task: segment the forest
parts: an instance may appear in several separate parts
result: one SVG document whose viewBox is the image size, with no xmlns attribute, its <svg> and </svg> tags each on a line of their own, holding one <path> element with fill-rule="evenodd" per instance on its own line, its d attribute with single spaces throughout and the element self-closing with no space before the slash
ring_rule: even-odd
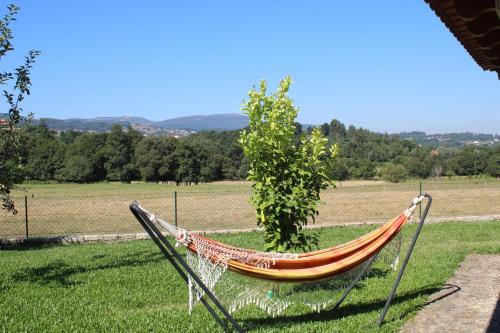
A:
<svg viewBox="0 0 500 333">
<path fill-rule="evenodd" d="M 21 163 L 27 180 L 79 182 L 117 181 L 128 182 L 139 180 L 150 182 L 166 182 L 190 184 L 220 180 L 232 180 L 245 179 L 248 167 L 238 141 L 239 131 L 201 132 L 179 139 L 163 136 L 145 137 L 133 129 L 115 125 L 109 132 L 103 133 L 68 131 L 57 133 L 51 130 L 43 123 L 29 127 L 21 142 Z M 328 166 L 329 175 L 335 180 L 358 179 L 384 179 L 394 183 L 410 178 L 420 178 L 481 175 L 500 176 L 500 147 L 427 147 L 418 145 L 415 141 L 403 139 L 396 135 L 382 134 L 353 126 L 347 127 L 336 119 L 319 127 L 330 144 L 338 143 L 340 147 L 340 156 Z M 311 128 L 304 129 L 296 123 L 296 144 L 300 144 L 300 136 L 311 134 Z"/>
</svg>

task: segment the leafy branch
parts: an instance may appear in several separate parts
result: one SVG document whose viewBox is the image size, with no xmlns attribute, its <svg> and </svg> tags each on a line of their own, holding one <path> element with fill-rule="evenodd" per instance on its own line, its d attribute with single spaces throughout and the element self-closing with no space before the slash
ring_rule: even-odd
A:
<svg viewBox="0 0 500 333">
<path fill-rule="evenodd" d="M 40 52 L 36 50 L 31 50 L 25 58 L 24 64 L 18 67 L 12 72 L 0 72 L 0 85 L 4 86 L 3 95 L 9 107 L 8 112 L 9 117 L 6 127 L 0 129 L 0 199 L 3 209 L 16 215 L 17 211 L 14 202 L 10 195 L 12 190 L 18 187 L 23 180 L 22 169 L 19 162 L 19 140 L 23 134 L 27 124 L 33 115 L 29 114 L 23 126 L 20 126 L 22 109 L 20 105 L 26 96 L 30 95 L 30 88 L 32 84 L 30 76 L 33 65 Z M 16 5 L 11 4 L 7 6 L 8 12 L 4 17 L 0 19 L 0 59 L 14 49 L 12 44 L 13 34 L 9 24 L 14 21 L 19 9 Z M 7 85 L 14 81 L 10 89 Z"/>
</svg>

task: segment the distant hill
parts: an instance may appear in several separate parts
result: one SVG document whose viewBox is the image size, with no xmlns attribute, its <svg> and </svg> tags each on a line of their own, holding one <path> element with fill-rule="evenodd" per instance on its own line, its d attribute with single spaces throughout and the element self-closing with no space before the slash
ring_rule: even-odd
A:
<svg viewBox="0 0 500 333">
<path fill-rule="evenodd" d="M 190 129 L 196 131 L 211 130 L 236 130 L 248 126 L 248 117 L 240 114 L 216 114 L 212 115 L 199 115 L 175 118 L 162 121 L 156 122 L 156 126 L 163 128 Z"/>
<path fill-rule="evenodd" d="M 37 125 L 43 121 L 50 129 L 61 131 L 71 130 L 103 132 L 111 129 L 112 125 L 117 124 L 121 125 L 125 127 L 130 126 L 153 129 L 182 129 L 198 131 L 211 130 L 223 131 L 228 130 L 235 130 L 243 128 L 248 125 L 248 117 L 240 114 L 216 114 L 212 115 L 200 115 L 174 118 L 160 121 L 152 121 L 148 119 L 140 117 L 129 117 L 125 116 L 117 117 L 100 117 L 88 119 L 78 118 L 66 119 L 44 118 L 33 120 L 33 124 Z M 8 118 L 7 114 L 0 114 L 0 118 Z"/>
<path fill-rule="evenodd" d="M 466 132 L 460 133 L 429 134 L 417 131 L 410 132 L 406 132 L 398 133 L 397 135 L 404 139 L 413 140 L 419 145 L 433 147 L 443 146 L 458 147 L 467 145 L 482 146 L 495 146 L 500 145 L 500 135 L 486 134 Z"/>
<path fill-rule="evenodd" d="M 98 122 L 102 122 L 114 124 L 119 123 L 129 123 L 134 124 L 149 125 L 153 125 L 155 122 L 142 117 L 127 116 L 124 116 L 120 117 L 98 117 L 90 119 L 88 120 L 91 121 Z"/>
</svg>

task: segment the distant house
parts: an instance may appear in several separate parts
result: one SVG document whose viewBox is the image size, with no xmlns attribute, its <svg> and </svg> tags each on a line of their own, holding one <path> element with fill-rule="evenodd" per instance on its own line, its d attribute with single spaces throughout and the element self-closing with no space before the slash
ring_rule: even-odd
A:
<svg viewBox="0 0 500 333">
<path fill-rule="evenodd" d="M 0 118 L 0 128 L 8 127 L 9 125 L 9 121 L 6 119 Z"/>
</svg>

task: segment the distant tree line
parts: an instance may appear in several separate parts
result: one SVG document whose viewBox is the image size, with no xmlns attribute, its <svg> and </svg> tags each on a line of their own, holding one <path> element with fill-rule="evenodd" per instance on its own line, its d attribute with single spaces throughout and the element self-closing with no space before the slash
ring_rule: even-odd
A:
<svg viewBox="0 0 500 333">
<path fill-rule="evenodd" d="M 83 182 L 112 181 L 129 182 L 135 180 L 143 180 L 151 182 L 168 182 L 193 184 L 223 179 L 241 179 L 246 176 L 245 165 L 242 161 L 242 151 L 237 141 L 238 131 L 222 132 L 203 132 L 185 138 L 157 137 L 144 137 L 138 132 L 130 127 L 125 129 L 118 125 L 112 127 L 109 133 L 98 133 L 66 131 L 57 134 L 43 123 L 37 126 L 30 126 L 21 144 L 22 163 L 27 180 Z"/>
<path fill-rule="evenodd" d="M 333 177 L 341 180 L 351 178 L 371 179 L 378 177 L 394 182 L 398 182 L 407 178 L 425 178 L 447 176 L 469 176 L 485 174 L 496 177 L 500 176 L 500 147 L 495 148 L 470 146 L 460 147 L 423 147 L 410 140 L 401 139 L 398 135 L 381 134 L 352 126 L 347 127 L 339 121 L 334 119 L 329 124 L 325 123 L 321 127 L 323 134 L 328 137 L 330 143 L 338 143 L 340 147 L 340 158 L 336 164 L 329 169 Z"/>
<path fill-rule="evenodd" d="M 80 182 L 115 181 L 128 182 L 136 180 L 193 184 L 225 179 L 229 180 L 244 179 L 247 174 L 248 165 L 238 143 L 239 131 L 209 132 L 200 132 L 184 138 L 158 137 L 144 137 L 132 128 L 126 128 L 116 125 L 107 133 L 65 131 L 58 134 L 42 124 L 29 127 L 21 142 L 21 163 L 27 180 Z M 467 147 L 441 147 L 435 148 L 418 146 L 414 141 L 402 139 L 395 135 L 381 134 L 352 126 L 347 127 L 338 120 L 333 120 L 320 126 L 323 135 L 327 137 L 330 145 L 338 142 L 340 149 L 340 157 L 328 165 L 329 175 L 335 180 L 381 178 L 394 182 L 402 181 L 407 178 L 423 178 L 447 176 L 467 176 L 484 174 L 500 177 L 500 148 Z M 300 136 L 310 134 L 312 129 L 303 130 L 300 124 L 296 124 L 296 144 L 300 144 Z"/>
</svg>

